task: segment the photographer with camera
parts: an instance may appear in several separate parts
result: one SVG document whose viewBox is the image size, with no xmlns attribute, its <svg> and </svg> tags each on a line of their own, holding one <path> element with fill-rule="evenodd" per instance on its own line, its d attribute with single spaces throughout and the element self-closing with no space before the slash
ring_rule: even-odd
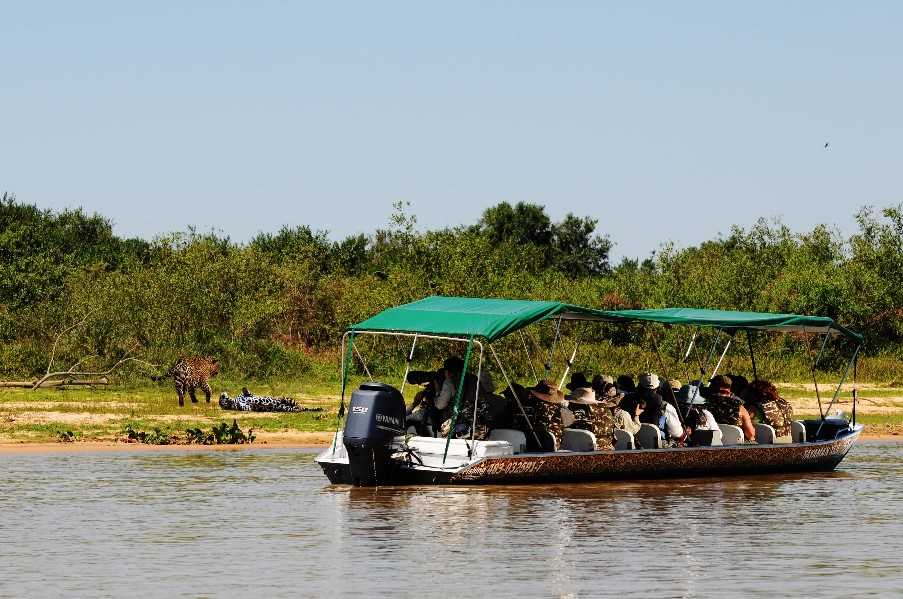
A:
<svg viewBox="0 0 903 599">
<path fill-rule="evenodd" d="M 445 368 L 437 371 L 409 371 L 406 382 L 413 385 L 424 385 L 422 389 L 416 394 L 407 416 L 407 425 L 415 426 L 418 436 L 428 436 L 435 437 L 440 425 L 443 420 L 441 411 L 437 406 L 437 400 L 447 379 Z M 447 399 L 443 407 L 449 403 Z"/>
</svg>

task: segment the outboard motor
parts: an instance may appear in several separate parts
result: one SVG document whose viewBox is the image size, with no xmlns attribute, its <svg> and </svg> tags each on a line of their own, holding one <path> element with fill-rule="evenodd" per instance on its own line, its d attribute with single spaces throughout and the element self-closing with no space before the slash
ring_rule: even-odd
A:
<svg viewBox="0 0 903 599">
<path fill-rule="evenodd" d="M 401 394 L 395 387 L 375 381 L 363 384 L 351 394 L 349 410 L 343 434 L 343 439 L 349 461 L 352 483 L 358 486 L 375 486 L 381 481 L 388 481 L 391 467 L 391 444 L 395 436 L 404 434 L 406 407 Z"/>
</svg>

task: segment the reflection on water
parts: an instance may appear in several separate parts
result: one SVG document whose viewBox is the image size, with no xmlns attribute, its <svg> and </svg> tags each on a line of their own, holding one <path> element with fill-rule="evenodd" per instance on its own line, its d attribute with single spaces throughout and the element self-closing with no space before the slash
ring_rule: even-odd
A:
<svg viewBox="0 0 903 599">
<path fill-rule="evenodd" d="M 834 473 L 741 478 L 535 486 L 359 488 L 329 486 L 308 451 L 259 449 L 236 452 L 0 455 L 4 484 L 0 499 L 0 597 L 79 596 L 233 596 L 246 593 L 264 597 L 351 595 L 408 597 L 429 594 L 480 596 L 601 596 L 637 594 L 648 596 L 829 596 L 897 593 L 903 578 L 903 528 L 897 515 L 903 510 L 903 444 L 862 443 Z"/>
</svg>

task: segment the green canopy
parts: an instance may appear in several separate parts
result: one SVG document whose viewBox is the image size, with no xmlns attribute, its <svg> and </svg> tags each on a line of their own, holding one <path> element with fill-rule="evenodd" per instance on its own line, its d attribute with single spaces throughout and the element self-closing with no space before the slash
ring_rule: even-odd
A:
<svg viewBox="0 0 903 599">
<path fill-rule="evenodd" d="M 481 337 L 491 342 L 535 322 L 558 316 L 569 319 L 600 320 L 604 318 L 604 312 L 552 301 L 540 301 L 432 296 L 424 299 L 385 310 L 366 320 L 349 327 L 354 331 L 372 331 L 397 332 L 469 337 Z"/>
<path fill-rule="evenodd" d="M 349 327 L 353 331 L 373 331 L 465 337 L 481 337 L 491 342 L 533 323 L 552 318 L 617 322 L 650 322 L 711 327 L 728 330 L 755 329 L 788 332 L 828 333 L 834 335 L 845 335 L 861 342 L 862 336 L 838 325 L 830 318 L 798 315 L 681 308 L 605 311 L 552 301 L 515 300 L 432 296 L 410 303 L 387 309 L 366 320 Z"/>
<path fill-rule="evenodd" d="M 665 308 L 661 309 L 649 309 L 610 311 L 605 312 L 607 318 L 613 321 L 628 322 L 639 321 L 712 327 L 724 329 L 754 329 L 791 332 L 829 333 L 835 335 L 841 334 L 862 342 L 862 336 L 836 324 L 831 318 L 790 314 L 763 313 L 687 308 Z"/>
</svg>

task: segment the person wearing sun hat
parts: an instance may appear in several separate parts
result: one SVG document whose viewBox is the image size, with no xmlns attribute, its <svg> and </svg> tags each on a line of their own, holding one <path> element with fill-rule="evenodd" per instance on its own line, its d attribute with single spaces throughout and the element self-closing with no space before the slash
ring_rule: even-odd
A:
<svg viewBox="0 0 903 599">
<path fill-rule="evenodd" d="M 585 373 L 581 372 L 576 372 L 571 375 L 570 382 L 565 385 L 565 386 L 569 391 L 573 391 L 580 388 L 591 388 L 591 383 L 587 379 Z"/>
<path fill-rule="evenodd" d="M 670 439 L 676 444 L 681 443 L 686 436 L 686 432 L 677 413 L 676 408 L 669 402 L 664 401 L 658 391 L 661 379 L 654 373 L 648 372 L 639 376 L 639 392 L 645 401 L 645 409 L 639 417 L 640 422 L 652 424 L 658 427 L 666 439 Z"/>
<path fill-rule="evenodd" d="M 564 427 L 561 412 L 561 407 L 566 407 L 568 403 L 563 393 L 548 380 L 542 380 L 533 387 L 528 389 L 530 396 L 537 400 L 534 405 L 535 413 L 535 426 L 547 431 L 560 440 L 562 431 Z"/>
<path fill-rule="evenodd" d="M 697 386 L 693 385 L 683 385 L 678 392 L 676 397 L 679 404 L 685 415 L 684 422 L 693 430 L 719 430 L 718 424 L 711 412 L 705 408 L 706 403 L 706 399 L 702 397 Z"/>
<path fill-rule="evenodd" d="M 719 424 L 733 425 L 741 428 L 747 440 L 755 440 L 755 427 L 749 414 L 743 404 L 743 400 L 731 393 L 732 381 L 728 376 L 718 375 L 709 380 L 708 392 L 706 397 L 708 409 Z"/>
<path fill-rule="evenodd" d="M 602 450 L 614 449 L 614 421 L 612 414 L 611 407 L 615 406 L 618 398 L 614 397 L 601 401 L 596 398 L 596 393 L 590 388 L 581 387 L 576 389 L 572 394 L 567 397 L 569 401 L 569 407 L 573 414 L 575 419 L 568 428 L 587 430 L 593 433 L 596 438 L 597 449 Z"/>
</svg>

